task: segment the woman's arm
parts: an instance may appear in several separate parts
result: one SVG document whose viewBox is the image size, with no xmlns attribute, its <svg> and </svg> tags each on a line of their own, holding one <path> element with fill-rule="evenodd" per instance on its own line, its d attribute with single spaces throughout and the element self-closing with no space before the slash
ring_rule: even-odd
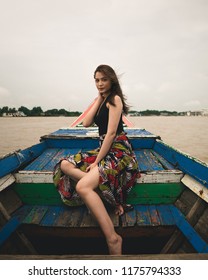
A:
<svg viewBox="0 0 208 280">
<path fill-rule="evenodd" d="M 121 99 L 119 96 L 115 96 L 114 100 L 115 106 L 112 105 L 108 103 L 109 113 L 108 130 L 101 147 L 95 162 L 94 164 L 97 164 L 106 156 L 110 149 L 116 135 L 117 130 L 121 115 L 123 107 Z"/>
<path fill-rule="evenodd" d="M 93 105 L 87 114 L 83 121 L 83 126 L 88 127 L 92 125 L 94 121 L 94 117 L 98 109 L 103 101 L 103 98 L 100 94 L 95 100 Z"/>
</svg>

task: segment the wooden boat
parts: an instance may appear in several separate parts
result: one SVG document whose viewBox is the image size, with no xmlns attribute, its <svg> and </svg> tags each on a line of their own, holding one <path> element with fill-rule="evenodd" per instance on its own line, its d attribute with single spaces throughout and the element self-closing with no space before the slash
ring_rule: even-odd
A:
<svg viewBox="0 0 208 280">
<path fill-rule="evenodd" d="M 39 143 L 24 150 L 20 150 L 0 158 L 0 259 L 29 258 L 83 258 L 118 258 L 139 259 L 143 258 L 160 259 L 208 259 L 208 165 L 166 144 L 157 136 L 143 129 L 127 127 L 125 129 L 134 148 L 139 164 L 141 175 L 128 197 L 128 203 L 134 204 L 134 209 L 120 217 L 114 215 L 113 209 L 107 208 L 118 233 L 122 235 L 124 241 L 123 250 L 124 255 L 120 257 L 107 256 L 108 252 L 102 232 L 85 207 L 69 207 L 64 205 L 52 181 L 52 174 L 55 164 L 64 156 L 75 153 L 81 150 L 89 150 L 98 147 L 98 135 L 96 127 L 89 128 L 75 127 L 82 118 L 72 125 L 73 127 L 60 129 L 48 135 L 42 136 Z M 123 119 L 130 126 L 130 121 Z"/>
</svg>

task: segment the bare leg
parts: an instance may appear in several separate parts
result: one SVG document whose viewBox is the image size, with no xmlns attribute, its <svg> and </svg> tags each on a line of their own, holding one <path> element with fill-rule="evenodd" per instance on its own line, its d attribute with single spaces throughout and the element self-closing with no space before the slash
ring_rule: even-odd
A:
<svg viewBox="0 0 208 280">
<path fill-rule="evenodd" d="M 70 178 L 77 182 L 78 181 L 88 173 L 82 171 L 79 169 L 75 167 L 75 165 L 66 160 L 62 160 L 60 167 L 64 174 L 68 175 Z"/>
<path fill-rule="evenodd" d="M 113 224 L 99 195 L 94 191 L 97 187 L 99 183 L 99 174 L 98 167 L 94 167 L 94 168 L 79 180 L 76 187 L 76 190 L 91 212 L 96 219 L 100 226 L 105 236 L 108 245 L 110 255 L 120 255 L 122 252 L 122 238 L 115 231 Z"/>
</svg>

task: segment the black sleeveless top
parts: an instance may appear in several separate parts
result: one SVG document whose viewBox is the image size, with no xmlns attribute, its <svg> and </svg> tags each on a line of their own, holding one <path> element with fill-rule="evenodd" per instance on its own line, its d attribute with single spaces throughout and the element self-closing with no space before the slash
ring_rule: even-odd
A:
<svg viewBox="0 0 208 280">
<path fill-rule="evenodd" d="M 99 130 L 99 134 L 100 136 L 106 134 L 107 132 L 108 123 L 109 115 L 109 110 L 106 105 L 108 97 L 98 110 L 98 114 L 97 112 L 94 119 L 95 124 L 98 126 Z M 118 126 L 117 131 L 117 135 L 121 133 L 123 130 L 122 113 L 121 115 Z"/>
</svg>

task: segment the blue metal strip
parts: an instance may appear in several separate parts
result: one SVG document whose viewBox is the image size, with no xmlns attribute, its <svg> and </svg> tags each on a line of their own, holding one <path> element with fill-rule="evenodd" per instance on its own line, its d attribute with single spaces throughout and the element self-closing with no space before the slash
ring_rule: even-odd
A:
<svg viewBox="0 0 208 280">
<path fill-rule="evenodd" d="M 20 222 L 17 218 L 18 217 L 12 217 L 3 227 L 0 231 L 0 246 L 5 242 L 14 231 L 18 228 L 21 223 Z"/>
<path fill-rule="evenodd" d="M 172 205 L 171 210 L 176 222 L 176 224 L 181 231 L 185 236 L 189 242 L 190 242 L 197 252 L 202 253 L 208 253 L 208 245 L 199 235 L 194 229 L 187 221 L 181 212 L 174 206 L 173 207 Z"/>
</svg>

